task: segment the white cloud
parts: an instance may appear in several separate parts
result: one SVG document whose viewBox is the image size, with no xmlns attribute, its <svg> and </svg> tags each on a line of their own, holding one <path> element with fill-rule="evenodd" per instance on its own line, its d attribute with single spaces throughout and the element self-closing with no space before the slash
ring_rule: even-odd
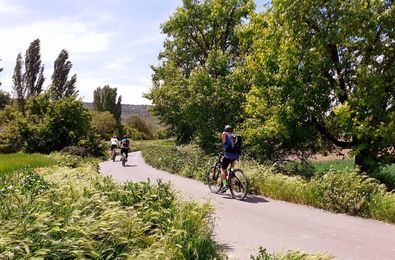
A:
<svg viewBox="0 0 395 260">
<path fill-rule="evenodd" d="M 0 14 L 14 15 L 18 15 L 24 13 L 25 11 L 25 9 L 21 6 L 11 2 L 7 0 L 0 0 Z"/>
<path fill-rule="evenodd" d="M 42 57 L 44 61 L 53 61 L 57 56 L 61 49 L 66 49 L 71 53 L 76 53 L 97 52 L 106 50 L 109 46 L 109 41 L 110 35 L 105 33 L 100 32 L 92 28 L 85 24 L 78 22 L 64 19 L 63 20 L 39 22 L 24 26 L 13 27 L 6 29 L 0 30 L 0 34 L 3 39 L 12 39 L 9 41 L 3 40 L 0 49 L 1 56 L 4 61 L 14 61 L 18 53 L 20 52 L 24 53 L 32 41 L 38 37 L 41 41 Z"/>
</svg>

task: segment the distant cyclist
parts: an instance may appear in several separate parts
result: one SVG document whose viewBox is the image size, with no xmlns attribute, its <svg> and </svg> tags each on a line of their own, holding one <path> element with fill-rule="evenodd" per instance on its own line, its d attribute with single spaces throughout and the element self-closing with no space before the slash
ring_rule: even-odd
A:
<svg viewBox="0 0 395 260">
<path fill-rule="evenodd" d="M 128 155 L 129 145 L 129 141 L 127 137 L 127 135 L 124 135 L 122 140 L 120 141 L 121 155 L 123 154 L 121 153 L 125 153 L 125 157 L 127 161 Z"/>
<path fill-rule="evenodd" d="M 110 141 L 110 143 L 111 151 L 112 151 L 118 147 L 119 146 L 118 139 L 117 140 L 116 136 L 113 136 Z"/>
<path fill-rule="evenodd" d="M 235 162 L 239 157 L 240 153 L 238 149 L 235 149 L 235 141 L 234 137 L 237 136 L 233 134 L 233 130 L 232 126 L 228 125 L 226 125 L 221 135 L 224 153 L 224 157 L 222 161 L 221 170 L 221 179 L 223 182 L 223 188 L 222 192 L 225 192 L 229 187 L 229 185 L 227 177 L 227 169 L 229 165 L 230 165 L 234 166 Z"/>
</svg>

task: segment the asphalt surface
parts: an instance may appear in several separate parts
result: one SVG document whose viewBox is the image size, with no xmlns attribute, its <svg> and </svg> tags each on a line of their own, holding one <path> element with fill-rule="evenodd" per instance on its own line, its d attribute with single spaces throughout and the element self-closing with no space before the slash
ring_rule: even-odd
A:
<svg viewBox="0 0 395 260">
<path fill-rule="evenodd" d="M 307 253 L 327 252 L 337 259 L 381 259 L 395 260 L 395 225 L 387 224 L 382 222 L 345 215 L 331 213 L 306 206 L 249 195 L 245 201 L 239 201 L 230 198 L 230 194 L 218 195 L 210 193 L 208 187 L 200 182 L 155 169 L 145 163 L 139 152 L 129 153 L 129 159 L 126 167 L 122 167 L 118 157 L 116 162 L 108 161 L 101 163 L 100 167 L 102 175 L 110 175 L 114 179 L 120 181 L 145 181 L 149 178 L 153 183 L 158 179 L 171 183 L 182 195 L 186 199 L 191 199 L 199 201 L 211 201 L 215 207 L 215 239 L 226 251 L 230 259 L 250 259 L 250 255 L 256 255 L 260 246 L 267 248 L 269 252 L 281 250 L 301 249 Z"/>
</svg>

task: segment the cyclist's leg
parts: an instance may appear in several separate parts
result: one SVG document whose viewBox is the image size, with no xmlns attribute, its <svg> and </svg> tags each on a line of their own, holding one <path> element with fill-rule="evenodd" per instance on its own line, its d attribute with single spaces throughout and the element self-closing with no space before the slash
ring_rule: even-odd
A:
<svg viewBox="0 0 395 260">
<path fill-rule="evenodd" d="M 224 183 L 224 186 L 227 186 L 227 178 L 228 174 L 227 173 L 227 169 L 229 165 L 231 162 L 232 161 L 228 158 L 226 158 L 224 157 L 222 161 L 221 170 L 221 179 Z"/>
</svg>

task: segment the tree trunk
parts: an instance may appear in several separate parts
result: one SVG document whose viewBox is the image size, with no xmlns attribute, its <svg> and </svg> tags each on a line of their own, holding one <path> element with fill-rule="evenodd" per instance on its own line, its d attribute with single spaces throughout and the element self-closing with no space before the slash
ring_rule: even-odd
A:
<svg viewBox="0 0 395 260">
<path fill-rule="evenodd" d="M 358 166 L 361 172 L 365 172 L 366 174 L 370 175 L 378 168 L 377 157 L 377 153 L 367 148 L 359 150 L 359 151 L 355 156 L 355 166 Z"/>
</svg>

